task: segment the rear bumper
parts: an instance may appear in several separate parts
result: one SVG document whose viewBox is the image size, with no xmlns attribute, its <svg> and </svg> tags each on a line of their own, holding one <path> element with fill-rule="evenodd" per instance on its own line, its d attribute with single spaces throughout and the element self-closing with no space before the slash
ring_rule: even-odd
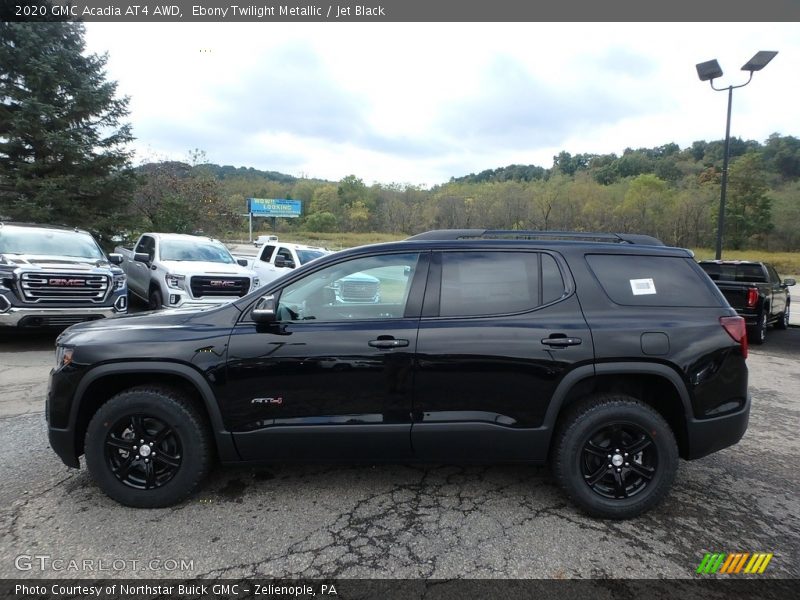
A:
<svg viewBox="0 0 800 600">
<path fill-rule="evenodd" d="M 751 399 L 748 394 L 744 407 L 736 412 L 715 418 L 699 420 L 693 418 L 687 423 L 688 445 L 688 454 L 686 458 L 690 460 L 697 459 L 738 443 L 743 436 L 748 426 Z"/>
</svg>

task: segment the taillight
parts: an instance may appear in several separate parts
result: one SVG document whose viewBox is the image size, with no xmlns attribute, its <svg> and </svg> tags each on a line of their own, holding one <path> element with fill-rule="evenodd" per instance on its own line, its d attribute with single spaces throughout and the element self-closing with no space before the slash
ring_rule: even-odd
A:
<svg viewBox="0 0 800 600">
<path fill-rule="evenodd" d="M 746 307 L 751 308 L 755 307 L 758 300 L 758 292 L 757 288 L 748 288 L 747 292 Z"/>
<path fill-rule="evenodd" d="M 727 317 L 720 317 L 720 323 L 725 330 L 735 342 L 739 343 L 740 345 L 743 358 L 748 358 L 748 344 L 745 321 L 741 316 L 729 316 Z"/>
</svg>

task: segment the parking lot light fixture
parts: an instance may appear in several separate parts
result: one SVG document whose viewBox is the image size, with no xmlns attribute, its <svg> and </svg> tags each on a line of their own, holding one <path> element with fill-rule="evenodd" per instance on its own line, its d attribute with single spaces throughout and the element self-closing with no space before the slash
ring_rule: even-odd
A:
<svg viewBox="0 0 800 600">
<path fill-rule="evenodd" d="M 717 91 L 728 91 L 728 97 L 726 127 L 719 211 L 718 217 L 715 259 L 720 260 L 722 256 L 722 246 L 724 225 L 729 156 L 732 95 L 733 89 L 744 87 L 749 84 L 755 71 L 760 71 L 777 55 L 777 51 L 758 51 L 741 69 L 749 72 L 748 80 L 742 84 L 719 88 L 715 87 L 713 81 L 717 78 L 722 76 L 723 72 L 716 59 L 697 64 L 696 68 L 698 76 L 701 81 L 709 81 L 711 88 Z"/>
</svg>

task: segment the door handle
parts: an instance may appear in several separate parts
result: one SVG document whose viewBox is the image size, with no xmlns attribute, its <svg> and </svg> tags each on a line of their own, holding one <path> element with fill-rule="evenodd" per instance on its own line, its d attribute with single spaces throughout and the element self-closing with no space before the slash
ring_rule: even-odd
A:
<svg viewBox="0 0 800 600">
<path fill-rule="evenodd" d="M 372 340 L 368 342 L 369 346 L 381 349 L 386 349 L 398 347 L 405 347 L 409 345 L 409 341 L 405 339 L 396 339 L 392 338 L 390 339 L 382 339 Z"/>
<path fill-rule="evenodd" d="M 541 340 L 541 343 L 546 345 L 558 347 L 564 347 L 569 346 L 580 345 L 582 342 L 581 338 L 569 337 L 549 337 Z"/>
</svg>

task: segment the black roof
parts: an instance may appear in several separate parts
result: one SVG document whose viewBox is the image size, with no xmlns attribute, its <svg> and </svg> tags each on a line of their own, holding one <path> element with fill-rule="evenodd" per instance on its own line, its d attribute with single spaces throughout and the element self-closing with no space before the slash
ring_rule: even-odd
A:
<svg viewBox="0 0 800 600">
<path fill-rule="evenodd" d="M 408 238 L 411 241 L 446 241 L 476 239 L 544 240 L 558 240 L 613 243 L 658 246 L 666 246 L 663 242 L 654 237 L 640 234 L 588 232 L 557 231 L 519 230 L 458 229 L 444 229 L 425 232 Z"/>
</svg>

